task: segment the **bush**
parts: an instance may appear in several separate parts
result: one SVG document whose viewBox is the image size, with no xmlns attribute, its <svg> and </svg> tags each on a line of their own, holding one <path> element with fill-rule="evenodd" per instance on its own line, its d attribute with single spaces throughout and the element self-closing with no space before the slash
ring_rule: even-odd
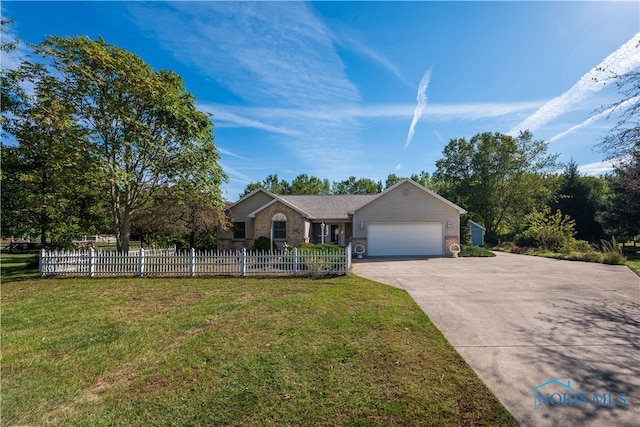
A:
<svg viewBox="0 0 640 427">
<path fill-rule="evenodd" d="M 461 249 L 460 253 L 457 255 L 460 257 L 495 257 L 495 254 L 489 250 L 481 247 L 468 245 L 460 245 Z"/>
<path fill-rule="evenodd" d="M 513 245 L 509 250 L 510 253 L 521 254 L 526 254 L 531 252 L 533 250 L 529 247 L 523 246 L 517 246 Z"/>
<path fill-rule="evenodd" d="M 626 261 L 626 257 L 622 253 L 621 249 L 614 237 L 611 241 L 601 240 L 602 256 L 602 262 L 605 264 L 620 265 L 624 265 Z"/>
<path fill-rule="evenodd" d="M 622 253 L 616 252 L 606 252 L 602 254 L 602 263 L 606 264 L 617 265 L 624 265 L 626 262 L 626 257 L 621 254 Z"/>
<path fill-rule="evenodd" d="M 577 240 L 573 239 L 570 243 L 570 248 L 571 246 L 572 251 L 584 253 L 587 253 L 594 252 L 594 247 L 588 242 L 584 240 Z"/>
<path fill-rule="evenodd" d="M 252 247 L 251 246 L 251 250 L 271 250 L 271 239 L 267 237 L 263 236 L 259 236 L 255 241 Z"/>
<path fill-rule="evenodd" d="M 585 252 L 580 252 L 578 251 L 569 253 L 566 257 L 567 260 L 578 261 L 590 262 L 594 262 L 598 263 L 602 262 L 602 254 L 594 250 L 590 250 Z"/>
<path fill-rule="evenodd" d="M 304 244 L 297 248 L 299 270 L 318 271 L 339 271 L 344 258 L 345 248 L 339 246 L 328 244 Z M 283 258 L 285 263 L 291 263 L 293 260 L 293 255 L 290 253 Z M 317 254 L 323 256 L 314 256 Z"/>
<path fill-rule="evenodd" d="M 298 249 L 298 253 L 309 252 L 338 253 L 342 253 L 345 249 L 340 246 L 329 244 L 302 244 Z"/>
<path fill-rule="evenodd" d="M 541 249 L 568 254 L 571 250 L 571 245 L 574 241 L 575 229 L 575 222 L 569 215 L 563 215 L 559 209 L 552 215 L 550 208 L 546 207 L 542 212 L 534 212 L 528 216 L 526 228 L 520 238 L 521 243 L 531 243 L 538 248 Z"/>
</svg>

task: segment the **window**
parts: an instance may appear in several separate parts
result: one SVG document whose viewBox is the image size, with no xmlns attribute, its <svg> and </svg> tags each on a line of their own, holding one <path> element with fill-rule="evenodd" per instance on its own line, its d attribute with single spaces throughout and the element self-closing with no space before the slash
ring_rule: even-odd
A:
<svg viewBox="0 0 640 427">
<path fill-rule="evenodd" d="M 273 239 L 286 239 L 286 221 L 273 221 Z"/>
<path fill-rule="evenodd" d="M 246 223 L 244 222 L 234 222 L 233 231 L 233 238 L 236 239 L 245 239 L 246 237 Z"/>
</svg>

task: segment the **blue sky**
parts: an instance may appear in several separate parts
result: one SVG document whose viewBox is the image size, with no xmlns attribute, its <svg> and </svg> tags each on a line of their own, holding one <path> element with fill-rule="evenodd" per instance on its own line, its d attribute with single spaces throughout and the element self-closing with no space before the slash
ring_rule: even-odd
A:
<svg viewBox="0 0 640 427">
<path fill-rule="evenodd" d="M 186 88 L 197 97 L 200 109 L 212 113 L 222 165 L 230 180 L 224 187 L 227 199 L 234 200 L 250 181 L 260 181 L 273 172 L 290 181 L 301 172 L 338 182 L 352 175 L 383 181 L 392 172 L 404 177 L 423 170 L 432 173 L 446 143 L 453 138 L 469 137 L 484 131 L 514 133 L 528 127 L 537 139 L 550 141 L 550 152 L 560 154 L 560 161 L 575 160 L 586 174 L 604 170 L 596 143 L 615 123 L 615 116 L 597 115 L 596 108 L 619 99 L 614 86 L 593 81 L 593 68 L 602 64 L 619 73 L 640 67 L 640 2 L 254 2 L 57 2 L 3 1 L 2 14 L 15 21 L 9 32 L 27 42 L 41 42 L 46 35 L 84 35 L 105 40 L 137 54 L 156 69 L 173 69 L 185 79 Z M 6 67 L 16 59 L 4 56 L 3 63 Z"/>
</svg>

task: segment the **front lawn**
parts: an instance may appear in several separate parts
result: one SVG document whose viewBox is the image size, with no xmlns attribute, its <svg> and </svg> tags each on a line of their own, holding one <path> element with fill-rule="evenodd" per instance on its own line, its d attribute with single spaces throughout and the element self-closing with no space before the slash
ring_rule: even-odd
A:
<svg viewBox="0 0 640 427">
<path fill-rule="evenodd" d="M 404 291 L 353 276 L 329 278 L 155 279 L 150 278 L 21 280 L 2 283 L 2 425 L 159 425 L 341 425 L 517 425 L 509 414 Z"/>
<path fill-rule="evenodd" d="M 8 249 L 2 249 L 0 256 L 0 272 L 2 281 L 23 279 L 28 278 L 34 278 L 38 276 L 38 251 L 21 251 L 9 252 Z"/>
</svg>

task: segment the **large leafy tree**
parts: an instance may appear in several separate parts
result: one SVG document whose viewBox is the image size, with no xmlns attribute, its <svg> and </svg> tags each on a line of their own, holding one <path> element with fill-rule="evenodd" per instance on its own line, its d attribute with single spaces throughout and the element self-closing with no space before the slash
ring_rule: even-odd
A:
<svg viewBox="0 0 640 427">
<path fill-rule="evenodd" d="M 431 177 L 429 173 L 425 171 L 421 171 L 420 173 L 415 173 L 411 174 L 409 178 L 427 188 L 433 189 L 437 186 L 435 180 Z M 385 181 L 385 189 L 389 188 L 401 181 L 405 178 L 393 173 L 388 175 L 387 179 Z"/>
<path fill-rule="evenodd" d="M 299 195 L 312 194 L 316 194 L 320 195 L 325 194 L 330 194 L 330 185 L 327 179 L 323 180 L 314 176 L 309 176 L 306 174 L 301 174 L 292 180 L 289 194 Z"/>
<path fill-rule="evenodd" d="M 133 232 L 140 236 L 143 241 L 151 243 L 160 236 L 165 240 L 173 239 L 172 243 L 184 245 L 191 248 L 211 249 L 214 245 L 216 231 L 223 227 L 231 226 L 226 221 L 223 211 L 219 208 L 209 194 L 196 191 L 190 186 L 182 184 L 159 189 L 153 196 L 147 200 L 147 205 L 139 210 L 133 217 L 132 223 Z"/>
<path fill-rule="evenodd" d="M 635 239 L 640 233 L 640 150 L 634 150 L 630 156 L 630 160 L 618 166 L 615 170 L 615 174 L 610 178 L 609 185 L 611 191 L 606 201 L 604 209 L 599 213 L 599 219 L 603 224 L 606 231 L 622 239 Z"/>
<path fill-rule="evenodd" d="M 553 209 L 558 209 L 564 214 L 568 215 L 575 220 L 575 232 L 578 239 L 597 242 L 605 236 L 601 225 L 596 219 L 598 214 L 603 208 L 607 191 L 607 185 L 605 179 L 600 177 L 582 176 L 579 172 L 577 163 L 572 160 L 565 168 L 559 179 L 559 186 L 557 192 L 557 199 L 553 205 Z"/>
<path fill-rule="evenodd" d="M 332 194 L 376 194 L 382 192 L 382 181 L 377 182 L 367 178 L 360 178 L 358 179 L 354 176 L 350 176 L 348 179 L 333 183 L 332 188 Z"/>
<path fill-rule="evenodd" d="M 87 155 L 98 159 L 99 167 L 94 174 L 94 184 L 102 186 L 107 194 L 113 224 L 116 231 L 118 250 L 128 250 L 132 216 L 158 188 L 188 181 L 195 191 L 209 194 L 220 207 L 222 202 L 220 184 L 227 178 L 218 163 L 218 154 L 213 139 L 213 126 L 209 116 L 197 109 L 195 98 L 185 90 L 182 79 L 172 71 L 155 71 L 138 56 L 99 39 L 94 41 L 84 37 L 49 37 L 34 49 L 48 61 L 50 75 L 59 82 L 59 99 L 65 99 L 72 110 L 75 122 L 84 133 L 88 142 Z"/>
<path fill-rule="evenodd" d="M 640 97 L 640 69 L 637 68 L 621 75 L 606 69 L 600 69 L 604 76 L 602 79 L 604 83 L 614 81 L 622 98 L 614 103 L 602 106 L 600 111 L 610 114 L 618 113 L 618 119 L 616 125 L 608 132 L 599 145 L 607 159 L 614 160 L 616 167 L 610 181 L 611 192 L 608 199 L 606 208 L 600 213 L 599 217 L 607 232 L 614 234 L 621 238 L 635 238 L 640 232 Z M 640 55 L 640 42 L 636 47 Z"/>
<path fill-rule="evenodd" d="M 252 182 L 247 185 L 242 193 L 239 194 L 240 199 L 241 198 L 251 193 L 251 192 L 261 188 L 275 194 L 282 194 L 280 195 L 290 194 L 291 188 L 290 184 L 285 180 L 280 180 L 277 174 L 271 174 L 261 182 Z"/>
<path fill-rule="evenodd" d="M 607 159 L 614 159 L 618 162 L 633 161 L 629 156 L 633 151 L 640 151 L 640 69 L 636 69 L 620 75 L 605 69 L 599 69 L 603 74 L 602 80 L 605 84 L 612 80 L 616 85 L 621 96 L 620 100 L 611 104 L 605 105 L 600 108 L 600 112 L 606 112 L 610 115 L 618 112 L 618 119 L 616 124 L 606 135 L 600 143 L 600 147 L 603 151 Z M 636 54 L 640 55 L 640 44 L 635 47 L 639 50 Z"/>
<path fill-rule="evenodd" d="M 2 188 L 3 218 L 2 223 L 4 232 L 18 235 L 38 233 L 43 244 L 49 236 L 57 246 L 67 244 L 86 222 L 96 202 L 96 193 L 87 183 L 87 177 L 94 165 L 92 157 L 87 155 L 85 133 L 74 120 L 73 110 L 66 97 L 59 96 L 63 91 L 58 80 L 50 76 L 42 65 L 25 62 L 19 68 L 6 73 L 7 82 L 3 84 L 3 99 L 8 100 L 3 116 L 4 131 L 13 138 L 18 146 L 2 146 L 3 161 Z"/>
<path fill-rule="evenodd" d="M 468 210 L 472 219 L 479 221 L 486 227 L 489 239 L 499 233 L 513 232 L 526 213 L 546 204 L 550 192 L 545 188 L 543 172 L 556 166 L 556 156 L 547 154 L 547 143 L 535 140 L 529 131 L 521 133 L 516 137 L 498 133 L 487 132 L 475 135 L 468 141 L 464 138 L 451 140 L 443 150 L 443 158 L 437 161 L 434 177 L 442 182 L 441 194 Z"/>
</svg>

